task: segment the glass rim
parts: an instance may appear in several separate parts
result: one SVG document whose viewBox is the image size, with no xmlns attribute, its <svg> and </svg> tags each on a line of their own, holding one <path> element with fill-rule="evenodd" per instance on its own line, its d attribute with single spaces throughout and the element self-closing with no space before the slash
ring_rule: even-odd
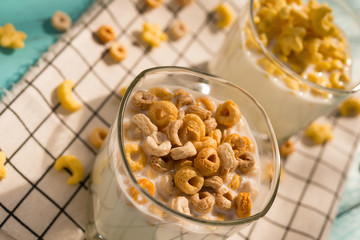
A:
<svg viewBox="0 0 360 240">
<path fill-rule="evenodd" d="M 127 176 L 130 178 L 132 183 L 138 191 L 144 195 L 146 199 L 167 213 L 173 214 L 177 217 L 202 224 L 211 225 L 214 227 L 223 226 L 234 226 L 249 223 L 259 219 L 264 216 L 269 210 L 274 202 L 279 185 L 280 179 L 280 156 L 276 137 L 270 121 L 265 111 L 259 103 L 246 91 L 236 85 L 217 76 L 189 68 L 176 66 L 163 66 L 159 67 L 155 67 L 144 70 L 136 76 L 127 89 L 121 101 L 116 124 L 118 127 L 118 140 L 122 163 L 125 167 Z M 260 109 L 266 120 L 266 123 L 270 131 L 274 156 L 272 163 L 275 164 L 274 169 L 274 175 L 270 185 L 271 196 L 263 209 L 259 212 L 246 218 L 224 221 L 208 220 L 195 217 L 177 211 L 153 197 L 139 185 L 128 163 L 125 152 L 123 138 L 123 132 L 122 130 L 123 122 L 124 111 L 132 91 L 137 84 L 146 74 L 154 72 L 161 72 L 164 71 L 183 72 L 193 74 L 203 77 L 209 78 L 213 81 L 221 82 L 237 88 L 249 97 Z M 114 171 L 120 174 L 116 164 L 115 166 Z"/>
<path fill-rule="evenodd" d="M 254 21 L 254 0 L 250 0 L 250 21 L 251 31 L 256 41 L 259 45 L 262 52 L 266 58 L 278 67 L 282 68 L 287 76 L 294 77 L 298 79 L 316 89 L 323 91 L 329 92 L 333 94 L 351 94 L 356 92 L 360 90 L 360 82 L 351 88 L 345 89 L 330 88 L 319 85 L 305 78 L 304 78 L 293 70 L 279 59 L 270 51 L 264 46 L 256 30 L 256 25 Z M 346 1 L 343 1 L 342 4 L 344 4 L 348 7 L 345 11 L 351 11 L 351 15 L 353 18 L 358 14 L 354 14 L 353 11 Z"/>
</svg>

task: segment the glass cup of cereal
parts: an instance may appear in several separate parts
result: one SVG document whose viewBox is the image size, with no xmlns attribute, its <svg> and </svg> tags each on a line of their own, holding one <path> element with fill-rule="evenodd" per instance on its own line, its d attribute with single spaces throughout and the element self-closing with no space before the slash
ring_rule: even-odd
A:
<svg viewBox="0 0 360 240">
<path fill-rule="evenodd" d="M 262 107 L 248 93 L 231 83 L 214 76 L 180 67 L 158 67 L 143 71 L 133 81 L 128 88 L 121 102 L 118 114 L 110 131 L 106 143 L 97 155 L 90 184 L 91 199 L 87 232 L 88 239 L 182 239 L 184 237 L 222 239 L 265 215 L 273 203 L 278 188 L 280 172 L 280 160 L 277 143 L 271 124 Z"/>
<path fill-rule="evenodd" d="M 287 0 L 247 0 L 239 14 L 238 19 L 230 31 L 219 53 L 209 66 L 211 72 L 231 81 L 245 89 L 256 98 L 266 111 L 273 125 L 279 144 L 283 144 L 290 136 L 307 126 L 311 122 L 320 116 L 331 111 L 342 101 L 360 89 L 360 75 L 356 73 L 360 62 L 356 57 L 360 55 L 360 18 L 345 1 Z"/>
</svg>

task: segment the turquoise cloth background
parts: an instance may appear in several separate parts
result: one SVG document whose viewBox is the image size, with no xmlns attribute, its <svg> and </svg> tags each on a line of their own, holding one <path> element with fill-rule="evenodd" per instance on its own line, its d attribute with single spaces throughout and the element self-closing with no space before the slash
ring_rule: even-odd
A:
<svg viewBox="0 0 360 240">
<path fill-rule="evenodd" d="M 10 89 L 13 84 L 19 80 L 23 75 L 37 60 L 48 48 L 52 44 L 56 41 L 60 34 L 51 27 L 50 23 L 50 19 L 55 10 L 60 10 L 66 12 L 72 19 L 74 23 L 94 0 L 62 0 L 58 1 L 50 0 L 1 0 L 0 5 L 0 25 L 2 26 L 8 22 L 12 23 L 16 29 L 24 32 L 29 36 L 25 41 L 25 49 L 11 50 L 0 47 L 0 96 L 2 91 L 1 88 Z M 359 150 L 350 170 L 347 182 L 339 209 L 339 213 L 332 230 L 330 240 L 345 239 L 360 239 L 360 230 L 359 226 L 360 218 L 360 173 L 359 169 L 360 161 L 360 152 Z M 351 0 L 355 7 L 360 13 L 360 1 Z"/>
</svg>

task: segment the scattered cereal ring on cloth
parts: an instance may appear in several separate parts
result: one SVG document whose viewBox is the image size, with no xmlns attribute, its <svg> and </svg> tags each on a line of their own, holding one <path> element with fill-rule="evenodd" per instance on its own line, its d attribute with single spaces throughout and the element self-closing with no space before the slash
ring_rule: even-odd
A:
<svg viewBox="0 0 360 240">
<path fill-rule="evenodd" d="M 229 5 L 225 4 L 219 4 L 215 9 L 215 11 L 218 15 L 220 19 L 218 20 L 217 25 L 219 28 L 223 28 L 228 26 L 232 24 L 233 20 L 233 11 L 231 7 Z"/>
<path fill-rule="evenodd" d="M 187 26 L 184 21 L 180 20 L 176 20 L 171 26 L 169 30 L 170 35 L 172 40 L 178 40 L 185 36 L 187 34 L 188 30 Z"/>
<path fill-rule="evenodd" d="M 333 138 L 332 129 L 330 124 L 322 124 L 314 122 L 313 122 L 306 128 L 305 132 L 305 136 L 306 136 L 314 140 L 315 143 L 320 144 L 324 143 L 324 142 L 332 139 Z"/>
<path fill-rule="evenodd" d="M 61 11 L 56 11 L 53 15 L 51 19 L 51 24 L 53 28 L 60 32 L 63 32 L 70 28 L 72 24 L 72 21 L 70 17 L 65 13 Z"/>
<path fill-rule="evenodd" d="M 90 137 L 90 141 L 94 147 L 98 149 L 101 148 L 104 143 L 106 138 L 108 134 L 108 130 L 102 127 L 95 127 L 91 133 Z"/>
<path fill-rule="evenodd" d="M 7 175 L 7 171 L 4 164 L 5 164 L 6 160 L 6 156 L 4 152 L 2 151 L 0 151 L 0 181 L 6 177 Z"/>
<path fill-rule="evenodd" d="M 344 116 L 356 116 L 360 114 L 360 99 L 353 96 L 345 100 L 341 105 L 339 109 L 341 115 Z"/>
<path fill-rule="evenodd" d="M 27 36 L 24 32 L 18 31 L 16 31 L 16 30 L 12 24 L 8 23 L 6 23 L 2 28 L 0 25 L 0 44 L 2 47 L 15 49 L 19 48 L 23 48 L 25 45 L 24 46 L 24 41 L 27 37 Z"/>
<path fill-rule="evenodd" d="M 157 24 L 151 24 L 147 22 L 145 22 L 143 26 L 142 38 L 144 42 L 148 43 L 151 47 L 156 47 L 160 46 L 163 41 L 167 41 L 169 39 L 168 38 L 167 34 L 163 32 Z"/>
<path fill-rule="evenodd" d="M 63 108 L 71 112 L 74 112 L 78 110 L 83 106 L 75 100 L 72 94 L 72 88 L 73 88 L 75 84 L 70 80 L 65 80 L 65 81 L 61 83 L 58 87 L 57 91 L 58 99 Z"/>
<path fill-rule="evenodd" d="M 111 56 L 112 57 L 114 61 L 119 62 L 123 60 L 127 57 L 128 51 L 127 53 L 127 49 L 122 43 L 116 42 L 111 46 L 109 51 Z"/>
<path fill-rule="evenodd" d="M 84 173 L 84 170 L 82 165 L 78 158 L 72 155 L 64 155 L 57 159 L 54 166 L 56 170 L 60 171 L 64 168 L 68 169 L 71 172 L 72 176 L 68 179 L 67 183 L 71 185 L 73 185 L 79 183 L 83 177 Z"/>
<path fill-rule="evenodd" d="M 112 41 L 114 38 L 115 40 L 115 33 L 112 27 L 108 25 L 101 25 L 97 32 L 97 35 L 101 42 L 106 43 Z"/>
</svg>

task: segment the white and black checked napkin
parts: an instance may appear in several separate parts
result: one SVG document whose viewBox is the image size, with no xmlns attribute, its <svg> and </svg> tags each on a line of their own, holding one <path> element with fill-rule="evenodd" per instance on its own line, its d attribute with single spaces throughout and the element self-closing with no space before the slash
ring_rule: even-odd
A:
<svg viewBox="0 0 360 240">
<path fill-rule="evenodd" d="M 0 228 L 19 240 L 44 239 L 83 239 L 86 219 L 86 205 L 88 198 L 88 181 L 96 151 L 89 143 L 89 135 L 93 128 L 99 126 L 110 127 L 120 101 L 118 90 L 126 86 L 138 73 L 147 68 L 161 65 L 200 66 L 215 55 L 225 37 L 226 31 L 217 29 L 209 16 L 220 0 L 199 0 L 187 7 L 181 8 L 172 0 L 165 0 L 163 5 L 155 9 L 146 9 L 142 1 L 132 0 L 107 0 L 96 2 L 66 34 L 54 45 L 7 95 L 0 101 L 0 147 L 7 155 L 6 168 L 9 176 L 0 182 Z M 261 220 L 234 235 L 229 239 L 327 239 L 330 229 L 335 218 L 345 179 L 359 141 L 360 131 L 360 118 L 346 118 L 333 115 L 321 117 L 321 121 L 331 123 L 333 127 L 334 139 L 323 145 L 310 145 L 301 133 L 293 137 L 297 149 L 284 163 L 285 175 L 279 189 L 278 195 L 269 213 Z M 138 36 L 144 22 L 157 23 L 165 30 L 177 17 L 186 22 L 190 30 L 189 34 L 179 41 L 163 43 L 161 47 L 149 51 L 138 41 Z M 117 34 L 117 40 L 125 44 L 129 53 L 127 59 L 120 63 L 114 63 L 108 53 L 106 45 L 98 43 L 92 35 L 101 24 L 110 24 Z M 85 166 L 85 177 L 79 185 L 71 186 L 66 183 L 69 174 L 65 171 L 55 171 L 53 166 L 56 159 L 63 154 L 76 155 Z M 70 79 L 76 83 L 74 94 L 83 105 L 81 110 L 70 114 L 62 109 L 56 97 L 56 88 L 65 79 Z M 243 4 L 242 0 L 226 0 L 237 11 Z"/>
</svg>

